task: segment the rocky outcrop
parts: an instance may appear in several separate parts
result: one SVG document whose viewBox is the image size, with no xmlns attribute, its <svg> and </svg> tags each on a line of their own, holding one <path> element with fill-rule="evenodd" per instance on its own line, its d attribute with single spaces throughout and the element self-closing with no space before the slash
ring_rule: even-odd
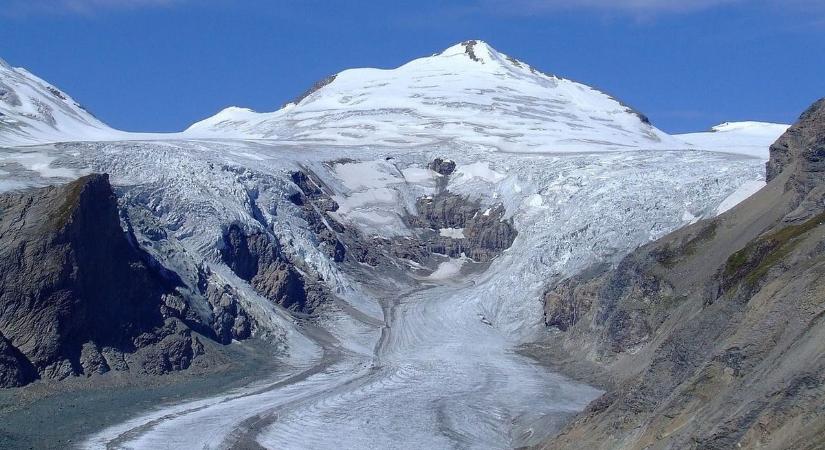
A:
<svg viewBox="0 0 825 450">
<path fill-rule="evenodd" d="M 216 340 L 223 344 L 227 344 L 234 340 L 245 340 L 252 336 L 254 322 L 241 305 L 238 294 L 231 285 L 210 283 L 205 288 L 205 297 L 212 308 L 213 318 L 211 327 L 215 332 Z"/>
<path fill-rule="evenodd" d="M 726 214 L 682 229 L 635 251 L 614 268 L 598 268 L 554 285 L 544 296 L 545 322 L 557 332 L 548 340 L 551 351 L 595 364 L 613 382 L 607 392 L 544 448 L 643 449 L 698 448 L 818 448 L 825 440 L 825 416 L 820 406 L 825 403 L 825 280 L 825 166 L 825 101 L 819 101 L 771 148 L 767 187 Z"/>
<path fill-rule="evenodd" d="M 317 237 L 319 247 L 336 262 L 355 262 L 373 267 L 382 266 L 397 266 L 400 260 L 413 262 L 425 266 L 434 261 L 434 255 L 456 257 L 467 256 L 479 262 L 487 262 L 511 246 L 517 234 L 511 219 L 506 219 L 503 205 L 485 207 L 478 201 L 449 192 L 446 188 L 451 174 L 455 171 L 456 165 L 454 161 L 436 158 L 428 164 L 428 168 L 437 174 L 437 195 L 418 198 L 415 212 L 406 217 L 407 224 L 415 231 L 413 235 L 396 237 L 366 236 L 354 227 L 347 227 L 337 221 L 332 213 L 340 207 L 332 197 L 330 189 L 311 171 L 304 169 L 293 172 L 290 177 L 298 189 L 287 198 L 302 211 L 302 216 Z M 461 229 L 462 237 L 441 235 L 439 229 Z M 338 160 L 328 164 L 354 162 L 350 160 Z"/>
<path fill-rule="evenodd" d="M 766 175 L 769 182 L 779 178 L 782 173 L 787 173 L 788 178 L 784 183 L 785 192 L 794 194 L 793 202 L 802 204 L 804 211 L 800 211 L 803 215 L 808 214 L 821 208 L 821 202 L 817 203 L 821 198 L 825 189 L 823 185 L 823 174 L 825 174 L 825 99 L 821 99 L 801 116 L 798 123 L 790 128 L 770 149 L 770 157 L 766 165 Z"/>
<path fill-rule="evenodd" d="M 153 375 L 161 375 L 171 372 L 187 369 L 194 359 L 204 353 L 204 347 L 197 336 L 193 336 L 190 330 L 179 319 L 171 318 L 166 320 L 163 326 L 152 332 L 142 334 L 135 339 L 136 344 L 141 350 L 139 359 L 142 370 L 146 373 Z"/>
<path fill-rule="evenodd" d="M 478 62 L 482 62 L 482 60 L 475 54 L 474 47 L 479 43 L 475 40 L 469 40 L 461 43 L 461 45 L 465 47 L 465 52 L 471 60 Z"/>
<path fill-rule="evenodd" d="M 175 296 L 172 287 L 145 263 L 139 250 L 133 247 L 120 225 L 116 200 L 106 175 L 89 175 L 67 185 L 33 190 L 21 193 L 0 195 L 0 337 L 0 387 L 18 386 L 39 378 L 61 379 L 69 376 L 129 369 L 124 356 L 154 343 L 146 336 L 158 336 L 170 318 L 165 319 L 161 310 L 165 300 Z M 156 357 L 168 360 L 174 369 L 186 368 L 193 357 L 182 358 L 170 349 L 158 348 Z M 188 328 L 182 326 L 178 332 L 190 339 L 182 344 L 192 346 Z"/>
<path fill-rule="evenodd" d="M 332 218 L 328 213 L 338 211 L 339 205 L 322 188 L 322 183 L 309 172 L 300 170 L 292 173 L 291 178 L 300 190 L 290 195 L 289 200 L 297 206 L 301 207 L 304 218 L 312 231 L 318 236 L 321 247 L 325 250 L 326 254 L 336 262 L 344 261 L 346 254 L 346 248 L 339 238 L 338 233 L 345 233 L 345 227 Z"/>
<path fill-rule="evenodd" d="M 426 240 L 431 251 L 457 257 L 462 253 L 476 261 L 487 262 L 511 246 L 517 235 L 511 219 L 505 219 L 505 209 L 501 205 L 485 208 L 477 201 L 444 190 L 433 196 L 424 197 L 418 200 L 416 204 L 418 215 L 412 218 L 411 222 L 414 227 L 438 230 L 443 229 L 461 229 L 464 237 L 460 238 L 437 236 Z"/>
<path fill-rule="evenodd" d="M 16 387 L 25 385 L 35 380 L 38 376 L 37 371 L 20 351 L 16 348 L 4 337 L 0 334 L 0 387 Z"/>
<path fill-rule="evenodd" d="M 303 274 L 282 254 L 279 243 L 275 237 L 261 230 L 245 231 L 237 224 L 232 224 L 224 235 L 223 247 L 221 253 L 223 261 L 242 279 L 248 281 L 257 292 L 287 309 L 304 313 L 311 313 L 327 298 L 316 281 L 308 282 Z"/>
<path fill-rule="evenodd" d="M 452 160 L 439 158 L 436 158 L 428 164 L 428 168 L 433 171 L 443 176 L 449 176 L 454 172 L 456 167 L 456 163 Z"/>
<path fill-rule="evenodd" d="M 308 89 L 303 93 L 291 101 L 290 103 L 295 104 L 299 104 L 303 100 L 322 88 L 330 84 L 336 79 L 337 75 L 334 74 L 320 80 L 315 83 Z"/>
</svg>

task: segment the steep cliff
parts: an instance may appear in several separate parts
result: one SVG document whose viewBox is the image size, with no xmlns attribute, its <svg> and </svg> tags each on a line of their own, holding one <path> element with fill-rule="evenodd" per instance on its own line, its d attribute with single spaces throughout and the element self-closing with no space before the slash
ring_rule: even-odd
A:
<svg viewBox="0 0 825 450">
<path fill-rule="evenodd" d="M 699 222 L 640 248 L 612 269 L 597 268 L 557 284 L 544 295 L 546 324 L 556 330 L 547 345 L 548 353 L 594 364 L 608 379 L 608 390 L 557 437 L 545 444 L 544 448 L 642 449 L 671 448 L 820 448 L 825 438 L 825 297 L 825 107 L 825 99 L 815 103 L 771 148 L 767 171 L 768 185 L 743 203 L 715 219 Z"/>
<path fill-rule="evenodd" d="M 135 368 L 154 374 L 186 368 L 202 350 L 200 343 L 180 320 L 165 313 L 164 305 L 175 303 L 175 295 L 168 283 L 146 265 L 120 226 L 116 200 L 106 175 L 89 175 L 66 185 L 0 195 L 0 387 L 24 385 L 38 378 L 61 379 L 69 376 Z M 126 357 L 139 349 L 146 349 L 137 360 Z"/>
</svg>

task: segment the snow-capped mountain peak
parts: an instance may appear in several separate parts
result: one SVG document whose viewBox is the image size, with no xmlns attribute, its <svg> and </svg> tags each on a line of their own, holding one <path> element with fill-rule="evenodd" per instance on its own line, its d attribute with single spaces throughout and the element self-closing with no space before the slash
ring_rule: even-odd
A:
<svg viewBox="0 0 825 450">
<path fill-rule="evenodd" d="M 491 62 L 497 59 L 496 56 L 500 55 L 496 50 L 489 46 L 486 42 L 477 40 L 469 40 L 454 45 L 435 55 L 437 56 L 448 57 L 459 56 L 468 58 L 473 61 L 483 63 Z"/>
<path fill-rule="evenodd" d="M 191 126 L 185 134 L 200 137 L 226 137 L 276 139 L 286 143 L 322 143 L 332 145 L 373 145 L 412 146 L 454 141 L 514 152 L 557 152 L 608 151 L 630 149 L 668 149 L 685 148 L 684 144 L 651 126 L 644 117 L 603 92 L 573 81 L 545 74 L 518 60 L 496 50 L 483 41 L 472 40 L 459 43 L 431 56 L 413 60 L 395 69 L 349 69 L 316 83 L 309 91 L 282 109 L 271 113 L 254 113 L 247 109 L 231 108 Z"/>
</svg>

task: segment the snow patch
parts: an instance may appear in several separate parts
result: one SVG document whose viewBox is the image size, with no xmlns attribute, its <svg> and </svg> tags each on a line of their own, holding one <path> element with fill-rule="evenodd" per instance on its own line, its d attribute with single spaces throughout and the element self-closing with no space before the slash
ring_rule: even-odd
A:
<svg viewBox="0 0 825 450">
<path fill-rule="evenodd" d="M 763 180 L 752 180 L 744 183 L 720 203 L 716 210 L 716 215 L 719 215 L 731 209 L 754 194 L 765 186 L 766 182 Z"/>
<path fill-rule="evenodd" d="M 790 125 L 758 122 L 729 122 L 713 127 L 710 132 L 692 133 L 679 135 L 675 137 L 682 139 L 697 149 L 709 151 L 742 155 L 767 161 L 769 157 L 769 147 L 788 129 Z"/>
<path fill-rule="evenodd" d="M 425 278 L 429 280 L 444 280 L 452 278 L 460 274 L 461 269 L 468 260 L 468 258 L 462 256 L 461 258 L 451 258 L 447 261 L 441 262 L 435 271 Z"/>
<path fill-rule="evenodd" d="M 507 177 L 503 174 L 495 171 L 490 168 L 489 162 L 478 161 L 474 163 L 465 165 L 458 166 L 456 170 L 457 178 L 462 177 L 466 179 L 478 178 L 491 183 L 496 183 Z"/>
<path fill-rule="evenodd" d="M 464 232 L 464 228 L 443 228 L 439 230 L 439 236 L 446 237 L 456 239 L 461 239 L 465 238 Z"/>
<path fill-rule="evenodd" d="M 28 152 L 24 153 L 19 153 L 6 157 L 5 160 L 11 162 L 15 162 L 29 170 L 36 172 L 45 178 L 76 178 L 80 175 L 80 171 L 70 168 L 52 167 L 52 163 L 58 158 L 41 153 L 36 152 Z"/>
<path fill-rule="evenodd" d="M 414 167 L 409 167 L 402 170 L 402 173 L 406 181 L 412 183 L 425 183 L 432 182 L 436 174 L 432 171 L 426 168 Z"/>
</svg>

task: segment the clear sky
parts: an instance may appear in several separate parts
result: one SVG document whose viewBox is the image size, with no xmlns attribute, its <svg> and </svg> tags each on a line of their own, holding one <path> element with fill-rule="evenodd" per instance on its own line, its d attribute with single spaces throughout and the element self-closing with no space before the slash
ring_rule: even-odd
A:
<svg viewBox="0 0 825 450">
<path fill-rule="evenodd" d="M 244 106 L 260 111 L 273 111 L 325 76 L 350 67 L 394 67 L 416 57 L 433 54 L 459 41 L 475 38 L 547 72 L 593 85 L 647 114 L 657 126 L 671 133 L 705 129 L 724 121 L 753 120 L 791 122 L 814 100 L 825 95 L 825 0 L 513 0 L 417 1 L 257 0 L 0 0 L 0 58 L 29 70 L 69 93 L 112 127 L 133 131 L 177 131 L 230 105 Z"/>
</svg>

